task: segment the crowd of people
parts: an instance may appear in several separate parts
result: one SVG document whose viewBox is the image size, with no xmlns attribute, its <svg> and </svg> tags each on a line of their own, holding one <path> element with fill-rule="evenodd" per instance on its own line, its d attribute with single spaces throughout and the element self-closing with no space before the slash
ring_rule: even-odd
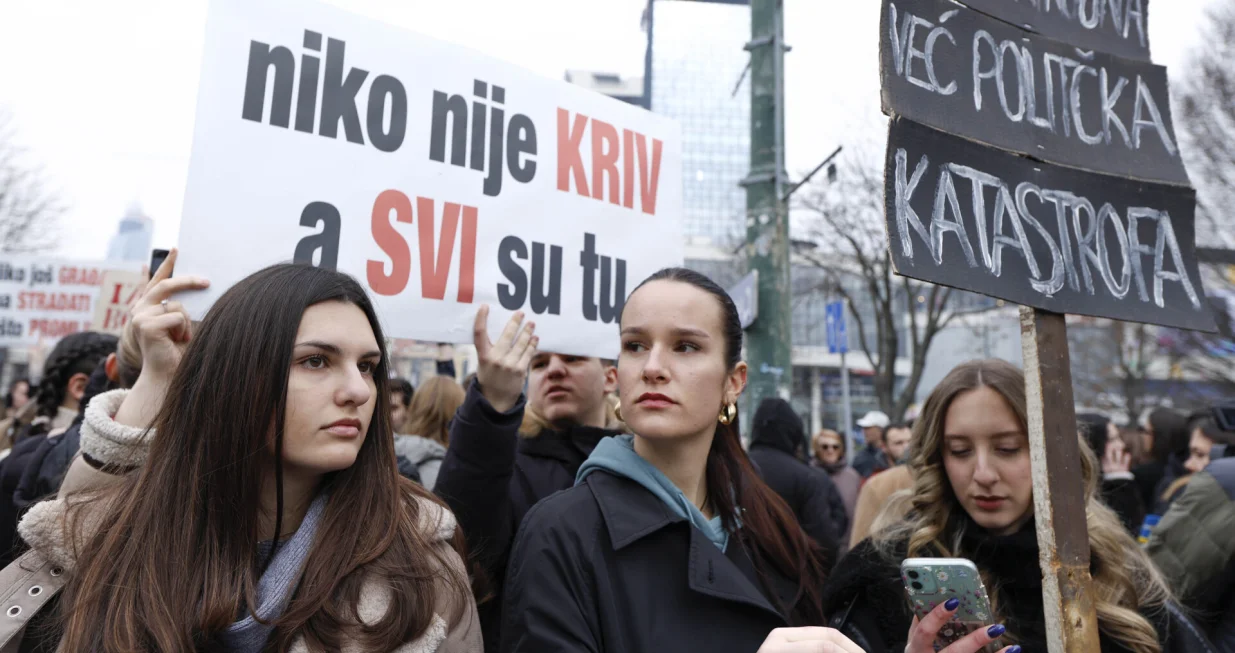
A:
<svg viewBox="0 0 1235 653">
<path fill-rule="evenodd" d="M 959 366 L 934 388 L 912 424 L 873 411 L 858 421 L 865 445 L 850 458 L 848 437 L 830 429 L 811 435 L 789 402 L 770 398 L 757 405 L 744 446 L 737 406 L 748 376 L 738 311 L 726 292 L 702 274 L 673 267 L 642 281 L 623 306 L 614 361 L 541 350 L 534 321 L 517 312 L 497 335 L 488 333 L 489 308 L 480 306 L 475 319 L 476 374 L 460 383 L 449 365 L 418 387 L 392 376 L 381 325 L 365 290 L 347 274 L 301 265 L 278 265 L 256 272 L 225 292 L 198 324 L 174 298 L 209 285 L 208 279 L 173 275 L 174 252 L 137 297 L 121 338 L 83 332 L 63 339 L 49 355 L 38 384 L 18 379 L 7 392 L 0 479 L 1 610 L 0 651 L 399 651 L 403 652 L 722 651 L 761 653 L 937 651 L 960 606 L 951 600 L 916 614 L 902 584 L 900 565 L 907 558 L 958 557 L 974 562 L 991 600 L 982 625 L 945 647 L 946 653 L 1046 651 L 1048 639 L 1035 519 L 1023 373 L 1008 362 L 984 359 Z M 1130 432 L 1095 414 L 1078 419 L 1095 606 L 1103 652 L 1176 653 L 1235 651 L 1235 457 L 1225 457 L 1234 436 L 1215 415 L 1157 409 Z"/>
</svg>

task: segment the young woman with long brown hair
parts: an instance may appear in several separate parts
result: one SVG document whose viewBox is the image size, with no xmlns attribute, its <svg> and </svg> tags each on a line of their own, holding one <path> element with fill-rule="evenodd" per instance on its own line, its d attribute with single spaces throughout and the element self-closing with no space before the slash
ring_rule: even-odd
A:
<svg viewBox="0 0 1235 653">
<path fill-rule="evenodd" d="M 926 633 L 913 618 L 898 569 L 902 559 L 920 557 L 958 557 L 972 560 L 980 572 L 992 604 L 991 625 L 968 635 L 969 641 L 1000 642 L 1004 652 L 1047 651 L 1041 568 L 1035 527 L 1024 378 L 1020 369 L 1004 361 L 988 360 L 959 365 L 933 390 L 915 427 L 908 463 L 915 483 L 909 494 L 910 514 L 861 542 L 839 563 L 825 593 L 825 604 L 835 626 L 870 651 L 931 652 L 935 633 Z M 1100 473 L 1096 458 L 1079 435 L 1091 558 L 1092 598 L 1096 607 L 1102 652 L 1189 653 L 1209 651 L 1208 645 L 1172 602 L 1161 577 L 1110 508 L 1102 504 L 1096 494 Z M 957 608 L 951 601 L 939 606 L 926 618 L 946 621 Z"/>
<path fill-rule="evenodd" d="M 100 471 L 136 470 L 117 480 L 33 508 L 20 527 L 33 552 L 16 563 L 47 582 L 28 595 L 44 597 L 63 584 L 55 625 L 61 651 L 480 651 L 478 627 L 453 517 L 433 496 L 397 475 L 389 415 L 388 366 L 381 329 L 370 300 L 355 280 L 331 270 L 279 264 L 251 275 L 223 294 L 196 329 L 170 293 L 200 286 L 200 280 L 157 274 L 133 317 L 144 358 L 141 374 L 132 390 L 104 394 L 91 403 L 83 429 L 83 451 Z M 18 606 L 8 616 L 29 619 Z"/>
<path fill-rule="evenodd" d="M 747 367 L 741 360 L 742 331 L 734 303 L 722 289 L 699 273 L 670 268 L 654 275 L 634 290 L 621 313 L 621 349 L 617 367 L 621 415 L 634 434 L 602 439 L 579 471 L 576 486 L 542 501 L 527 514 L 513 548 L 506 588 L 501 650 L 512 652 L 570 651 L 683 651 L 736 652 L 798 650 L 808 638 L 831 644 L 837 652 L 859 650 L 834 632 L 820 628 L 768 635 L 777 628 L 823 624 L 820 594 L 827 564 L 817 545 L 801 529 L 785 502 L 759 478 L 739 443 L 736 403 L 746 383 Z"/>
</svg>

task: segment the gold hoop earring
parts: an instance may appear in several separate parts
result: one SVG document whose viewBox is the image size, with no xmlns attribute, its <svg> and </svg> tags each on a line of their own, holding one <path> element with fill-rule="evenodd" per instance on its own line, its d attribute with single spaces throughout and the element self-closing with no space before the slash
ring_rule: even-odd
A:
<svg viewBox="0 0 1235 653">
<path fill-rule="evenodd" d="M 623 417 L 620 410 L 621 404 L 619 400 L 614 406 L 614 410 L 615 416 L 618 421 L 624 421 Z"/>
<path fill-rule="evenodd" d="M 736 416 L 737 409 L 735 403 L 730 403 L 723 408 L 718 417 L 718 421 L 723 425 L 730 425 Z"/>
</svg>

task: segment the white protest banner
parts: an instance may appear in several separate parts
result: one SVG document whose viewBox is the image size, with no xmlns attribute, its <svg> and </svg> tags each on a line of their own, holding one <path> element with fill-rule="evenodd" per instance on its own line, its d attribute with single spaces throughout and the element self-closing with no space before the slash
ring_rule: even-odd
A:
<svg viewBox="0 0 1235 653">
<path fill-rule="evenodd" d="M 123 270 L 108 270 L 103 275 L 98 293 L 91 325 L 91 330 L 104 333 L 109 333 L 119 336 L 128 322 L 131 302 L 135 296 L 147 283 L 145 276 L 139 272 Z"/>
<path fill-rule="evenodd" d="M 471 326 L 480 303 L 493 306 L 490 327 L 495 336 L 510 313 L 521 309 L 536 323 L 542 349 L 580 355 L 615 356 L 618 348 L 617 315 L 628 293 L 653 271 L 683 262 L 680 130 L 674 121 L 561 81 L 543 78 L 501 61 L 314 2 L 213 0 L 209 8 L 192 156 L 180 232 L 180 255 L 176 273 L 209 277 L 210 290 L 180 298 L 198 319 L 225 289 L 265 265 L 294 260 L 337 269 L 355 276 L 375 299 L 388 336 L 457 343 L 471 341 Z"/>
<path fill-rule="evenodd" d="M 137 266 L 93 261 L 72 261 L 40 257 L 0 255 L 0 346 L 50 345 L 67 335 L 91 329 L 95 304 L 105 273 L 110 269 Z"/>
</svg>

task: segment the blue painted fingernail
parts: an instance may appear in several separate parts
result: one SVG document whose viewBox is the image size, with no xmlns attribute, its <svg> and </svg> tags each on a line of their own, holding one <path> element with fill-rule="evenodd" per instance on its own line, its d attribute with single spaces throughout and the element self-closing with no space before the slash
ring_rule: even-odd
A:
<svg viewBox="0 0 1235 653">
<path fill-rule="evenodd" d="M 946 610 L 950 611 L 954 611 L 959 607 L 960 601 L 956 598 L 952 598 L 945 602 L 944 606 Z"/>
<path fill-rule="evenodd" d="M 988 636 L 995 638 L 1002 636 L 1006 631 L 1005 626 L 1001 625 L 994 625 L 988 629 Z M 1020 653 L 1017 651 L 1011 651 L 1008 653 Z"/>
<path fill-rule="evenodd" d="M 1021 646 L 1017 645 L 1017 646 L 1010 647 L 1006 653 L 1021 653 L 1022 649 Z"/>
</svg>

